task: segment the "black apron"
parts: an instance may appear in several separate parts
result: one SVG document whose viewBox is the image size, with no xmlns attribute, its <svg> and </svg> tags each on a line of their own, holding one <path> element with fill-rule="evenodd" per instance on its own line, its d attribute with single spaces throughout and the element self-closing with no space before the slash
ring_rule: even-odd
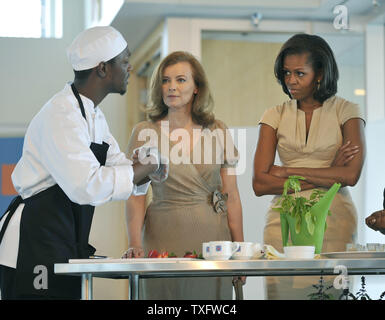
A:
<svg viewBox="0 0 385 320">
<path fill-rule="evenodd" d="M 19 249 L 16 269 L 14 295 L 19 296 L 39 295 L 54 298 L 81 299 L 81 278 L 77 276 L 54 275 L 54 263 L 67 263 L 69 259 L 87 258 L 96 251 L 88 242 L 94 211 L 94 206 L 88 205 L 80 205 L 72 202 L 57 184 L 43 191 L 24 200 L 19 196 L 13 199 L 6 212 L 10 211 L 0 232 L 0 243 L 7 226 L 13 214 L 21 203 L 25 204 L 21 217 Z M 101 166 L 105 165 L 109 145 L 103 141 L 103 144 L 91 143 L 90 147 Z M 35 278 L 42 274 L 40 269 L 35 270 L 35 266 L 45 266 L 48 271 L 48 278 L 47 289 L 36 289 L 34 283 Z M 83 103 L 73 83 L 71 88 L 79 104 L 82 115 L 86 119 Z"/>
</svg>

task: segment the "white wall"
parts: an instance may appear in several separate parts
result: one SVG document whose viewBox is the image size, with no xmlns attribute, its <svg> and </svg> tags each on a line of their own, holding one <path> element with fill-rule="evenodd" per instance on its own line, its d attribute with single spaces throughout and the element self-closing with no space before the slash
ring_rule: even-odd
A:
<svg viewBox="0 0 385 320">
<path fill-rule="evenodd" d="M 381 210 L 383 200 L 382 196 L 385 185 L 385 170 L 384 166 L 385 162 L 385 144 L 384 140 L 385 134 L 385 119 L 375 121 L 368 121 L 365 129 L 367 149 L 367 157 L 365 167 L 365 176 L 366 180 L 365 191 L 365 207 L 361 219 L 363 219 L 375 211 Z M 384 276 L 365 276 L 366 280 L 366 286 L 369 296 L 373 299 L 378 299 L 381 293 L 385 291 L 385 281 Z M 361 229 L 361 243 L 385 243 L 385 237 L 384 235 L 369 228 L 361 221 L 363 225 Z M 360 277 L 356 275 L 354 282 L 354 294 L 360 289 Z"/>
<path fill-rule="evenodd" d="M 63 14 L 65 18 L 63 21 L 63 39 L 38 39 L 16 38 L 0 38 L 0 65 L 2 77 L 0 77 L 0 84 L 2 95 L 0 106 L 1 117 L 0 118 L 0 126 L 3 124 L 27 124 L 42 106 L 51 96 L 64 87 L 64 83 L 73 79 L 73 72 L 69 64 L 66 56 L 65 49 L 79 32 L 83 29 L 84 23 L 84 16 L 83 1 L 73 0 L 63 1 Z"/>
<path fill-rule="evenodd" d="M 364 48 L 364 38 L 362 37 L 357 41 L 352 43 L 348 50 L 336 56 L 340 76 L 338 83 L 338 95 L 359 105 L 364 116 L 366 113 L 366 101 L 365 96 L 358 96 L 354 94 L 355 89 L 365 89 L 365 71 Z M 353 187 L 348 187 L 357 210 L 358 219 L 357 228 L 357 235 L 356 242 L 363 244 L 365 243 L 365 230 L 369 227 L 366 227 L 364 220 L 367 215 L 365 204 L 366 187 L 367 177 L 365 167 L 357 184 Z M 365 128 L 365 133 L 366 135 L 367 128 Z M 366 160 L 368 159 L 368 154 Z"/>
<path fill-rule="evenodd" d="M 246 158 L 246 167 L 245 172 L 237 176 L 237 181 L 240 194 L 243 212 L 243 217 L 244 237 L 245 241 L 263 243 L 263 232 L 265 224 L 265 217 L 271 201 L 273 197 L 269 195 L 260 197 L 256 197 L 253 191 L 252 184 L 253 157 L 255 152 L 256 144 L 258 137 L 258 127 L 233 128 L 236 130 L 246 130 L 246 143 L 245 148 L 241 147 L 236 135 L 235 133 L 234 140 L 235 144 L 237 147 L 241 157 Z M 264 277 L 248 277 L 246 284 L 244 287 L 244 299 L 249 300 L 265 300 Z"/>
</svg>

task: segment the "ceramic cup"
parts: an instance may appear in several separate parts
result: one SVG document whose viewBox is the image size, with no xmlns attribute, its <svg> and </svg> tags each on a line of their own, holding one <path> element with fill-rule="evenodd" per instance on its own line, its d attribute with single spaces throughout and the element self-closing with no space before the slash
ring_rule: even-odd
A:
<svg viewBox="0 0 385 320">
<path fill-rule="evenodd" d="M 244 242 L 234 242 L 239 244 L 239 247 L 236 252 L 232 255 L 232 259 L 238 260 L 242 260 L 257 259 L 263 254 L 263 249 L 260 243 Z"/>
<path fill-rule="evenodd" d="M 239 243 L 228 241 L 211 241 L 210 244 L 210 254 L 209 259 L 212 260 L 227 260 L 237 251 L 239 247 Z"/>
<path fill-rule="evenodd" d="M 290 260 L 305 259 L 312 259 L 314 258 L 315 250 L 315 246 L 287 246 L 289 247 L 284 247 L 285 258 Z"/>
<path fill-rule="evenodd" d="M 210 243 L 208 242 L 204 242 L 202 245 L 202 255 L 204 259 L 209 259 L 210 257 Z"/>
</svg>

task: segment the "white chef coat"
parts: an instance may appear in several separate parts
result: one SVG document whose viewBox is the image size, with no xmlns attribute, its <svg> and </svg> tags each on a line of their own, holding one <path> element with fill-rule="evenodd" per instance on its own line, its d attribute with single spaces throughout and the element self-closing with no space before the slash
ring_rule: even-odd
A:
<svg viewBox="0 0 385 320">
<path fill-rule="evenodd" d="M 127 200 L 131 194 L 140 195 L 146 193 L 150 182 L 138 187 L 133 184 L 133 170 L 132 163 L 120 149 L 116 141 L 111 134 L 104 115 L 99 107 L 94 108 L 94 102 L 80 94 L 84 107 L 86 120 L 82 115 L 77 101 L 68 82 L 62 91 L 49 100 L 32 120 L 28 128 L 25 136 L 22 156 L 12 174 L 12 179 L 15 189 L 23 199 L 28 198 L 54 185 L 58 184 L 71 201 L 80 204 L 100 205 L 113 200 Z M 21 215 L 24 204 L 21 204 L 15 212 L 9 223 L 0 246 L 0 264 L 15 268 L 18 254 L 19 234 Z M 90 148 L 91 142 L 100 144 L 104 142 L 110 144 L 105 165 L 101 166 Z M 5 215 L 0 223 L 0 231 L 5 219 Z"/>
</svg>

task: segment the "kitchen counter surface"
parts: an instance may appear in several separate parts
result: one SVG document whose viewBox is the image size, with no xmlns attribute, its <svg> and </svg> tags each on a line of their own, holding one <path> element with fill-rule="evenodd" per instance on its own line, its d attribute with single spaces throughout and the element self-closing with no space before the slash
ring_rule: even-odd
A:
<svg viewBox="0 0 385 320">
<path fill-rule="evenodd" d="M 343 273 L 347 275 L 378 275 L 385 274 L 385 258 L 326 259 L 298 260 L 267 260 L 263 259 L 251 260 L 225 260 L 219 261 L 195 259 L 182 259 L 146 258 L 142 259 L 95 259 L 71 260 L 67 263 L 55 264 L 55 273 L 76 276 L 82 276 L 82 299 L 92 299 L 92 277 L 111 278 L 115 279 L 130 278 L 130 299 L 139 299 L 139 278 L 185 277 L 220 276 L 233 276 L 237 275 L 250 276 L 330 275 L 337 275 Z"/>
</svg>

